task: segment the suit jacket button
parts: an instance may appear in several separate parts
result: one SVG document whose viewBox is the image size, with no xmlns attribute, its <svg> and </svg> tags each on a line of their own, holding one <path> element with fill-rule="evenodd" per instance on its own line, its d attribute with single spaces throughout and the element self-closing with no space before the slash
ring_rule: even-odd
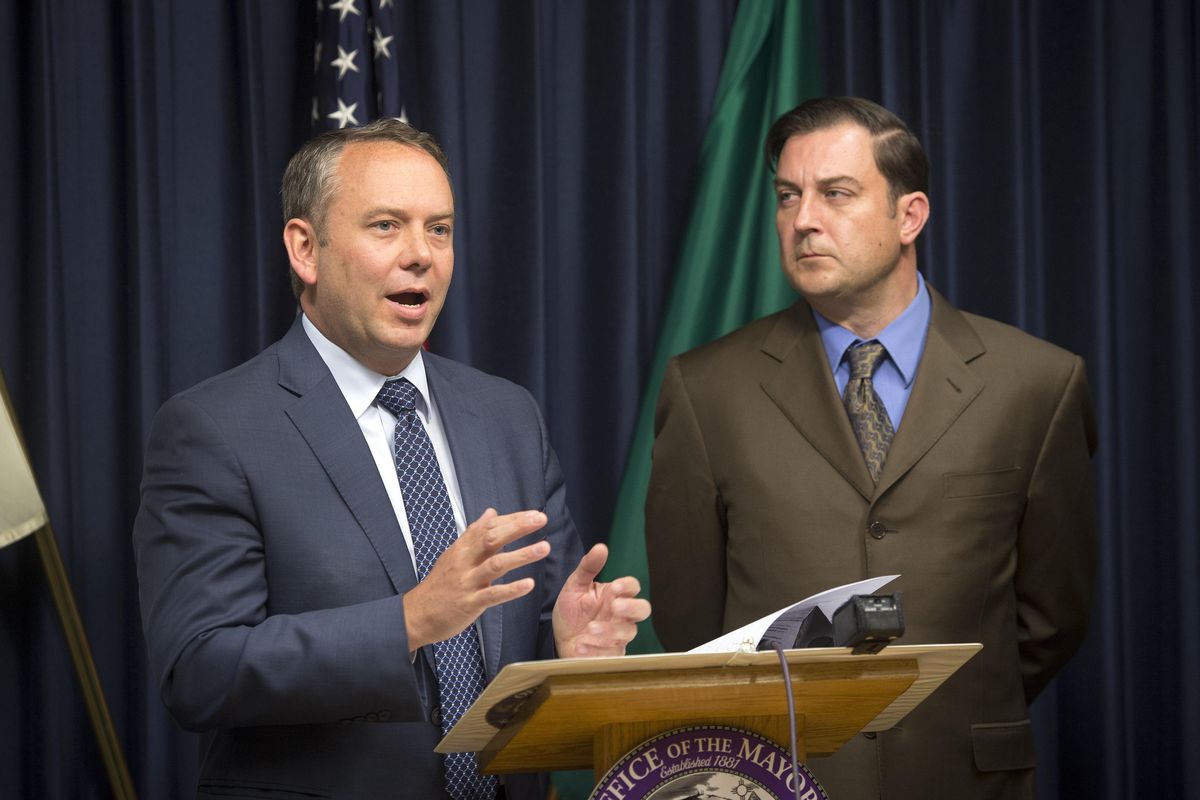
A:
<svg viewBox="0 0 1200 800">
<path fill-rule="evenodd" d="M 870 523 L 868 527 L 868 531 L 871 536 L 877 540 L 884 538 L 887 532 L 887 528 L 885 524 L 879 520 L 875 520 Z"/>
<path fill-rule="evenodd" d="M 875 732 L 864 732 L 863 735 L 866 739 L 873 740 L 877 737 Z"/>
<path fill-rule="evenodd" d="M 366 715 L 366 720 L 369 722 L 375 722 L 379 721 L 378 714 L 373 712 Z"/>
<path fill-rule="evenodd" d="M 391 717 L 391 712 L 387 710 L 383 710 L 378 713 L 378 717 L 379 721 L 384 722 L 389 721 Z"/>
<path fill-rule="evenodd" d="M 434 726 L 441 727 L 442 714 L 440 706 L 435 706 L 430 713 L 430 721 Z"/>
</svg>

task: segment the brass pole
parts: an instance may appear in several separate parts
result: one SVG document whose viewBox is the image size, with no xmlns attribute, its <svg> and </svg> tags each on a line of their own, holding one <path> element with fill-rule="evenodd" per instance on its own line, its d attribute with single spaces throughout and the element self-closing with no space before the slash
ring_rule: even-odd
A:
<svg viewBox="0 0 1200 800">
<path fill-rule="evenodd" d="M 114 797 L 118 800 L 137 800 L 123 754 L 104 696 L 82 623 L 51 526 L 48 524 L 34 534 L 46 579 L 49 585 L 99 748 Z"/>
</svg>

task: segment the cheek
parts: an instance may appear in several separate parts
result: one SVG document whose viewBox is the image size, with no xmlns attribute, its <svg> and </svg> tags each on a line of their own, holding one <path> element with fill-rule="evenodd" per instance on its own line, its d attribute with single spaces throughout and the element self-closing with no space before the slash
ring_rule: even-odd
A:
<svg viewBox="0 0 1200 800">
<path fill-rule="evenodd" d="M 793 245 L 794 237 L 794 233 L 790 221 L 785 220 L 777 217 L 776 226 L 781 256 L 786 260 L 789 253 Z"/>
<path fill-rule="evenodd" d="M 434 267 L 427 275 L 427 281 L 430 288 L 434 290 L 434 299 L 439 302 L 443 301 L 451 283 L 453 271 L 452 262 L 446 263 L 435 263 Z"/>
</svg>

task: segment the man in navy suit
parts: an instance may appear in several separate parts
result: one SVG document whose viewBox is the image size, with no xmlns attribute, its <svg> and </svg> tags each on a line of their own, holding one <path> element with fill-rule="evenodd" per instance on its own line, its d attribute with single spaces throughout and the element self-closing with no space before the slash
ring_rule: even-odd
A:
<svg viewBox="0 0 1200 800">
<path fill-rule="evenodd" d="M 543 658 L 621 654 L 650 609 L 634 577 L 595 583 L 608 552 L 599 544 L 584 556 L 565 502 L 562 475 L 536 404 L 526 391 L 507 381 L 421 351 L 445 300 L 453 269 L 454 201 L 442 152 L 430 136 L 391 119 L 317 136 L 294 156 L 284 176 L 285 239 L 302 314 L 284 337 L 250 361 L 170 399 L 158 413 L 148 442 L 141 505 L 134 529 L 143 619 L 151 662 L 165 703 L 181 726 L 202 733 L 199 797 L 545 797 L 545 776 L 508 776 L 503 783 L 457 784 L 433 749 L 443 732 L 444 679 L 440 682 L 433 646 L 474 629 L 474 661 L 490 680 L 506 663 Z M 427 453 L 436 454 L 435 486 L 453 540 L 431 566 L 418 567 L 423 527 L 411 515 L 426 496 L 403 488 L 410 465 L 393 435 L 399 414 L 415 413 Z M 403 381 L 415 404 L 397 413 L 377 399 L 388 380 Z"/>
</svg>

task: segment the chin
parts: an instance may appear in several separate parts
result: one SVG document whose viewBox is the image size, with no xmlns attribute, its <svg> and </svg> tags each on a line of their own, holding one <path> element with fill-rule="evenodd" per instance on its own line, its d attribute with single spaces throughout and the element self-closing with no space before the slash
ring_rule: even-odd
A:
<svg viewBox="0 0 1200 800">
<path fill-rule="evenodd" d="M 406 362 L 412 358 L 415 353 L 423 348 L 427 337 L 415 338 L 410 337 L 402 341 L 394 341 L 386 343 L 385 346 L 395 359 L 401 359 Z"/>
<path fill-rule="evenodd" d="M 799 276 L 789 273 L 789 283 L 796 292 L 807 298 L 828 296 L 837 293 L 838 288 L 833 282 L 815 279 L 811 275 Z"/>
</svg>

